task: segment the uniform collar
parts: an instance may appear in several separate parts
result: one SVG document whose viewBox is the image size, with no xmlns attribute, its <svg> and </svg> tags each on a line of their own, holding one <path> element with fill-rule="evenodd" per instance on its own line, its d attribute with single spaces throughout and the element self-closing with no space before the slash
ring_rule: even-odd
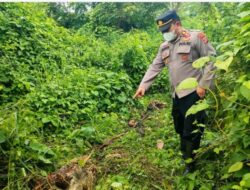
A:
<svg viewBox="0 0 250 190">
<path fill-rule="evenodd" d="M 176 44 L 175 43 L 180 40 L 180 35 L 178 35 L 176 39 L 168 43 L 172 44 Z"/>
</svg>

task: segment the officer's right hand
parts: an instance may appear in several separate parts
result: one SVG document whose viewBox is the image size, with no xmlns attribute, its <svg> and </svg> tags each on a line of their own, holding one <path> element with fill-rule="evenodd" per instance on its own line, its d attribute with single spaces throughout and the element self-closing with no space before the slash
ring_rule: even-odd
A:
<svg viewBox="0 0 250 190">
<path fill-rule="evenodd" d="M 145 93 L 145 89 L 143 87 L 139 87 L 133 97 L 134 98 L 139 98 L 143 96 L 144 96 Z"/>
</svg>

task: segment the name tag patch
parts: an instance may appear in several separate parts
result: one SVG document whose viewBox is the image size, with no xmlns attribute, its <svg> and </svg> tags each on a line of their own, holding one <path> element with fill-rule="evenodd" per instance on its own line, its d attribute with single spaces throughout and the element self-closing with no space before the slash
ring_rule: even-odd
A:
<svg viewBox="0 0 250 190">
<path fill-rule="evenodd" d="M 191 45 L 191 42 L 189 41 L 181 41 L 179 44 L 179 46 L 186 45 Z"/>
<path fill-rule="evenodd" d="M 189 59 L 189 54 L 182 54 L 181 57 L 182 61 L 188 61 Z"/>
</svg>

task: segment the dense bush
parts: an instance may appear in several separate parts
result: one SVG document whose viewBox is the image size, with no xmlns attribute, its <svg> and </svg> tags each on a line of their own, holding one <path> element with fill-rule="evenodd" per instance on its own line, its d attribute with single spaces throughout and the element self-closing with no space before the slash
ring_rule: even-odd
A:
<svg viewBox="0 0 250 190">
<path fill-rule="evenodd" d="M 111 135 L 113 130 L 116 131 L 114 124 L 118 122 L 118 118 L 113 116 L 116 111 L 128 116 L 128 105 L 134 105 L 132 101 L 132 88 L 128 76 L 124 73 L 116 73 L 93 68 L 89 68 L 85 70 L 77 68 L 70 68 L 63 74 L 58 74 L 47 78 L 45 82 L 37 88 L 33 88 L 31 92 L 17 102 L 15 106 L 1 111 L 0 137 L 1 151 L 5 154 L 1 155 L 2 160 L 10 162 L 8 175 L 10 180 L 22 179 L 26 177 L 26 171 L 40 170 L 39 166 L 49 171 L 54 169 L 53 163 L 62 161 L 67 155 L 71 157 L 84 152 L 93 144 L 102 142 L 106 137 L 105 133 Z M 95 122 L 98 122 L 102 128 L 97 132 Z M 22 189 L 26 184 L 22 183 L 16 185 Z M 112 123 L 105 118 L 104 114 L 109 117 Z M 6 173 L 7 167 L 0 165 Z M 46 175 L 46 171 L 36 171 Z M 15 187 L 15 184 L 9 183 L 10 187 Z M 72 148 L 74 148 L 75 153 L 71 152 Z M 97 117 L 101 121 L 96 121 Z M 102 129 L 106 131 L 101 133 Z M 7 179 L 3 178 L 4 182 Z M 112 125 L 114 127 L 109 129 Z"/>
<path fill-rule="evenodd" d="M 123 112 L 125 115 L 128 111 L 125 105 L 132 104 L 132 87 L 127 75 L 123 73 L 116 73 L 95 68 L 90 68 L 85 70 L 74 68 L 76 69 L 71 69 L 63 74 L 59 74 L 55 77 L 48 78 L 46 82 L 27 96 L 28 101 L 27 104 L 37 114 L 39 121 L 40 119 L 45 123 L 52 123 L 54 127 L 74 126 L 77 122 L 89 120 L 96 114 L 93 113 L 104 112 L 108 113 L 111 112 Z"/>
<path fill-rule="evenodd" d="M 35 4 L 1 4 L 2 11 L 0 15 L 1 31 L 0 43 L 1 51 L 1 74 L 0 78 L 1 88 L 1 103 L 5 103 L 10 101 L 14 101 L 29 92 L 34 87 L 41 84 L 53 73 L 58 73 L 63 72 L 65 65 L 75 65 L 82 68 L 89 66 L 93 66 L 116 71 L 126 71 L 131 78 L 131 81 L 134 87 L 138 85 L 139 81 L 142 76 L 145 69 L 152 59 L 152 56 L 157 48 L 156 42 L 152 43 L 150 37 L 145 33 L 139 31 L 134 34 L 122 34 L 117 43 L 117 35 L 111 38 L 107 41 L 106 37 L 96 39 L 94 35 L 90 35 L 84 32 L 76 34 L 56 25 L 56 22 L 46 16 L 45 11 Z M 132 74 L 131 69 L 134 69 Z"/>
<path fill-rule="evenodd" d="M 82 53 L 85 41 L 85 38 L 74 36 L 64 28 L 58 27 L 54 21 L 46 16 L 44 9 L 41 9 L 41 5 L 35 4 L 9 4 L 5 3 L 0 5 L 1 12 L 0 17 L 1 28 L 0 29 L 1 34 L 0 41 L 1 53 L 0 57 L 1 67 L 1 71 L 0 82 L 2 87 L 1 94 L 1 103 L 10 101 L 14 101 L 29 92 L 31 88 L 44 82 L 44 78 L 51 73 L 56 72 L 64 67 L 65 64 L 69 64 L 73 62 L 77 63 L 81 62 L 80 57 Z"/>
<path fill-rule="evenodd" d="M 250 181 L 249 173 L 250 175 L 250 156 L 249 158 L 250 150 L 250 142 L 249 117 L 250 109 L 249 105 L 250 97 L 250 82 L 249 69 L 250 71 L 249 62 L 249 30 L 250 32 L 249 23 L 250 16 L 249 13 L 250 4 L 245 4 L 241 5 L 241 13 L 238 15 L 240 28 L 236 28 L 234 32 L 231 36 L 231 42 L 221 46 L 224 51 L 233 51 L 234 55 L 234 59 L 232 63 L 231 68 L 228 73 L 223 73 L 223 77 L 221 77 L 218 85 L 220 97 L 220 102 L 221 108 L 219 112 L 218 127 L 223 130 L 224 142 L 218 145 L 217 150 L 223 152 L 226 163 L 222 165 L 223 179 L 228 181 L 234 189 L 246 189 L 250 188 L 249 180 Z"/>
</svg>

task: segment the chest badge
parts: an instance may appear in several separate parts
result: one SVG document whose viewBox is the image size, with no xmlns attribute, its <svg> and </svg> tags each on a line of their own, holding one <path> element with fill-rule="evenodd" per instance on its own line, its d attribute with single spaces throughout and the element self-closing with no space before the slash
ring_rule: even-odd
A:
<svg viewBox="0 0 250 190">
<path fill-rule="evenodd" d="M 189 32 L 184 30 L 184 32 L 183 30 L 181 36 L 182 34 L 182 36 L 181 40 L 185 42 L 190 41 L 191 36 Z"/>
</svg>

